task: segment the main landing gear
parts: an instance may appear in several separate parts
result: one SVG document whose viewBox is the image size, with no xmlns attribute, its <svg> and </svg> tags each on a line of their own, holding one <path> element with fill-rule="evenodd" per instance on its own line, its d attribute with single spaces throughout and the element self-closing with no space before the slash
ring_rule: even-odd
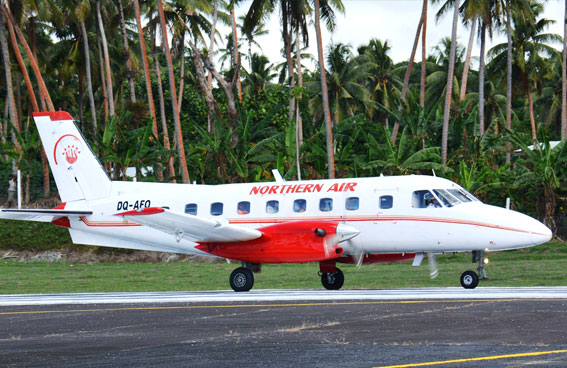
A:
<svg viewBox="0 0 567 368">
<path fill-rule="evenodd" d="M 337 267 L 335 272 L 321 272 L 321 281 L 323 286 L 328 290 L 339 290 L 343 286 L 344 282 L 344 275 L 342 271 Z"/>
<path fill-rule="evenodd" d="M 261 270 L 261 264 L 249 263 L 243 262 L 243 265 L 232 272 L 229 279 L 231 288 L 237 292 L 243 292 L 251 290 L 253 286 L 254 282 L 254 277 L 253 273 L 259 273 Z"/>
<path fill-rule="evenodd" d="M 472 263 L 478 263 L 477 269 L 478 273 L 471 271 L 466 271 L 461 275 L 460 280 L 461 285 L 466 289 L 473 289 L 477 287 L 480 279 L 487 279 L 487 273 L 486 275 L 485 265 L 487 261 L 484 256 L 484 251 L 472 251 Z"/>
</svg>

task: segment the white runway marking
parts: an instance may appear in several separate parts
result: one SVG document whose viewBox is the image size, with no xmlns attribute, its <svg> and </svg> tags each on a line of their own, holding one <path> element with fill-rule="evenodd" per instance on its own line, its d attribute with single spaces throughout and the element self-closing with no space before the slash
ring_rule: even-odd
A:
<svg viewBox="0 0 567 368">
<path fill-rule="evenodd" d="M 451 300 L 464 299 L 567 299 L 567 287 L 482 287 L 472 290 L 467 290 L 455 287 L 449 288 L 382 289 L 372 290 L 342 290 L 338 291 L 316 290 L 283 290 L 267 289 L 238 293 L 226 290 L 220 291 L 178 292 L 129 292 L 95 293 L 53 294 L 32 294 L 0 295 L 0 306 L 14 306 L 76 304 L 160 303 L 191 303 L 224 302 L 308 301 L 385 300 L 440 300 L 447 299 Z"/>
</svg>

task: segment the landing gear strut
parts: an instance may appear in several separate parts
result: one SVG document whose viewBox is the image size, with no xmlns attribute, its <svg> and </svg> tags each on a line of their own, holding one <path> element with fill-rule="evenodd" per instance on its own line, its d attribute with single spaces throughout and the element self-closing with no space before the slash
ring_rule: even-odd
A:
<svg viewBox="0 0 567 368">
<path fill-rule="evenodd" d="M 237 292 L 242 292 L 249 291 L 253 287 L 254 281 L 254 277 L 253 272 L 257 273 L 261 271 L 261 265 L 252 263 L 243 263 L 243 267 L 239 267 L 232 272 L 229 279 L 231 288 Z"/>
<path fill-rule="evenodd" d="M 472 254 L 472 262 L 474 263 L 478 263 L 477 272 L 478 270 L 479 280 L 483 280 L 488 278 L 486 272 L 484 265 L 485 256 L 484 258 L 485 252 L 483 251 L 473 251 Z"/>
</svg>

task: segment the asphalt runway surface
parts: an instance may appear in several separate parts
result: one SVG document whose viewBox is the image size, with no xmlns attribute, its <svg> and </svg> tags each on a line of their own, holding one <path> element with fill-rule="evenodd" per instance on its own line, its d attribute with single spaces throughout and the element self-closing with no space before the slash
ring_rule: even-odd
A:
<svg viewBox="0 0 567 368">
<path fill-rule="evenodd" d="M 392 367 L 438 366 L 443 367 L 567 367 L 567 287 L 554 288 L 478 288 L 473 291 L 460 289 L 350 290 L 331 292 L 316 290 L 256 290 L 250 293 L 218 292 L 178 293 L 121 293 L 104 294 L 0 295 L 0 366 L 35 367 L 84 367 L 105 366 L 136 367 L 164 366 L 172 367 Z"/>
</svg>

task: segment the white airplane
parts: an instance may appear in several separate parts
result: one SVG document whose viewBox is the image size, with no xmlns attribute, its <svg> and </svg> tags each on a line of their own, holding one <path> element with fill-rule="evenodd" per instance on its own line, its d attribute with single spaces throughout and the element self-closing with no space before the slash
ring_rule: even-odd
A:
<svg viewBox="0 0 567 368">
<path fill-rule="evenodd" d="M 236 291 L 249 291 L 254 283 L 253 273 L 259 272 L 263 263 L 294 263 L 319 262 L 322 285 L 328 289 L 341 289 L 345 278 L 336 263 L 365 264 L 412 260 L 414 266 L 420 265 L 425 255 L 429 255 L 432 272 L 436 273 L 433 255 L 448 252 L 473 252 L 473 262 L 478 261 L 478 273 L 466 270 L 459 279 L 464 288 L 475 288 L 484 274 L 484 252 L 528 247 L 548 242 L 552 236 L 551 230 L 535 219 L 515 211 L 484 204 L 457 184 L 442 178 L 416 175 L 404 176 L 298 181 L 284 181 L 277 172 L 275 182 L 211 185 L 111 181 L 67 112 L 33 113 L 61 199 L 63 203 L 53 209 L 2 209 L 0 218 L 49 222 L 69 229 L 72 241 L 79 244 L 214 256 L 240 261 L 243 265 L 230 274 L 230 285 Z"/>
</svg>

